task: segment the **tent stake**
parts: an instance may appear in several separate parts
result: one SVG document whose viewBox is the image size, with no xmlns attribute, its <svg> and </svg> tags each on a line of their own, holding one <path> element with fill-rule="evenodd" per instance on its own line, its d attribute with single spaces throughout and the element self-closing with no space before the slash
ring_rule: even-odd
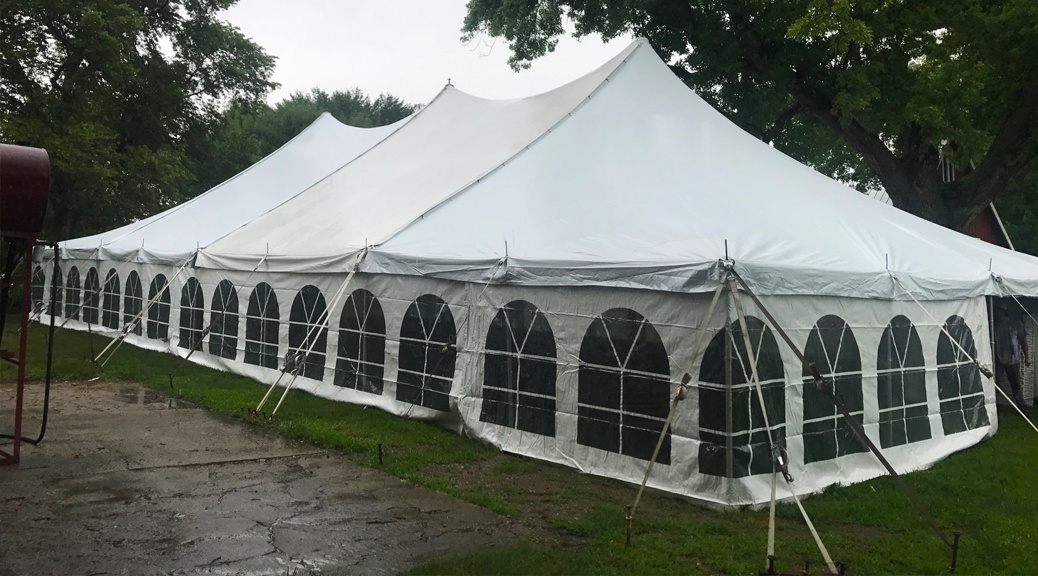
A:
<svg viewBox="0 0 1038 576">
<path fill-rule="evenodd" d="M 92 324 L 88 322 L 87 325 L 88 333 L 88 337 L 90 345 L 91 351 L 91 362 L 98 366 L 96 359 L 94 356 L 94 348 L 92 328 L 91 329 Z"/>
<path fill-rule="evenodd" d="M 953 532 L 953 536 L 954 540 L 952 550 L 952 555 L 950 571 L 954 573 L 957 567 L 957 559 L 959 547 L 960 532 Z"/>
<path fill-rule="evenodd" d="M 626 505 L 625 508 L 626 532 L 625 547 L 631 547 L 631 536 L 633 516 L 632 515 L 632 505 Z"/>
</svg>

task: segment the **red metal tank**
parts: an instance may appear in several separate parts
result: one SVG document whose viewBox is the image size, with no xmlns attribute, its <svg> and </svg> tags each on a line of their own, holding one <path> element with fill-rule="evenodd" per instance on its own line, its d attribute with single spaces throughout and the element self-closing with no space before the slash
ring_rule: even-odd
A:
<svg viewBox="0 0 1038 576">
<path fill-rule="evenodd" d="M 48 153 L 42 149 L 4 144 L 0 144 L 0 235 L 35 235 L 40 232 L 45 217 L 50 179 L 50 166 Z"/>
</svg>

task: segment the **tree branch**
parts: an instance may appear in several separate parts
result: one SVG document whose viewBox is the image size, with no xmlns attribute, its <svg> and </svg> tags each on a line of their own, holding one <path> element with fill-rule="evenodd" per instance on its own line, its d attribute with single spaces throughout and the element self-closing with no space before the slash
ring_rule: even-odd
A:
<svg viewBox="0 0 1038 576">
<path fill-rule="evenodd" d="M 801 103 L 797 103 L 782 113 L 775 121 L 770 128 L 765 131 L 761 136 L 761 140 L 770 145 L 785 129 L 788 125 L 790 121 L 803 111 Z"/>
<path fill-rule="evenodd" d="M 692 73 L 682 66 L 668 65 L 671 71 L 680 79 L 684 82 L 690 81 L 693 77 Z"/>
</svg>

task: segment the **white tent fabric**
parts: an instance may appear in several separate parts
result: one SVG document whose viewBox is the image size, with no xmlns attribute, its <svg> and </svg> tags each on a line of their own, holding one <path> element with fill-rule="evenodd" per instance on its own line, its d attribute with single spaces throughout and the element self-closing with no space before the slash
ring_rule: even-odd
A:
<svg viewBox="0 0 1038 576">
<path fill-rule="evenodd" d="M 131 343 L 190 357 L 195 361 L 274 384 L 295 351 L 312 348 L 293 387 L 327 398 L 377 407 L 402 416 L 430 420 L 511 451 L 632 482 L 640 483 L 678 384 L 689 374 L 692 389 L 678 410 L 648 485 L 714 504 L 755 504 L 770 498 L 771 450 L 750 377 L 732 293 L 726 293 L 714 317 L 704 318 L 723 266 L 733 265 L 797 345 L 824 375 L 898 471 L 919 470 L 996 432 L 995 388 L 977 367 L 992 365 L 987 295 L 1002 295 L 998 277 L 1017 295 L 1038 296 L 1038 259 L 998 248 L 918 219 L 826 178 L 745 134 L 677 80 L 644 40 L 637 42 L 599 69 L 551 92 L 520 100 L 486 101 L 447 87 L 412 119 L 382 130 L 318 172 L 306 163 L 343 145 L 314 140 L 315 152 L 292 151 L 307 133 L 261 163 L 202 197 L 167 213 L 107 234 L 66 243 L 64 309 L 72 327 L 114 333 L 138 312 L 147 319 L 126 336 Z M 885 474 L 877 459 L 858 442 L 828 399 L 821 396 L 755 303 L 743 298 L 772 433 L 787 450 L 798 491 L 809 492 Z M 168 284 L 166 299 L 143 315 L 141 304 Z M 255 188 L 263 189 L 264 208 L 251 205 Z M 194 255 L 195 263 L 177 278 L 177 265 Z M 709 344 L 694 354 L 702 330 Z"/>
<path fill-rule="evenodd" d="M 946 299 L 998 293 L 990 271 L 1013 280 L 1022 293 L 1038 291 L 1038 259 L 1002 249 L 923 220 L 873 200 L 806 167 L 742 131 L 680 82 L 648 45 L 633 52 L 602 89 L 549 134 L 490 175 L 371 251 L 361 269 L 370 272 L 420 274 L 473 282 L 486 281 L 479 264 L 504 259 L 507 242 L 507 267 L 495 280 L 532 285 L 608 285 L 684 292 L 710 290 L 715 285 L 717 261 L 728 255 L 752 284 L 766 294 L 808 294 L 874 298 L 905 298 L 905 293 L 890 280 L 893 272 L 921 299 Z"/>
<path fill-rule="evenodd" d="M 267 270 L 313 272 L 349 269 L 365 244 L 374 246 L 360 268 L 366 272 L 428 275 L 462 281 L 495 281 L 531 285 L 599 285 L 685 292 L 712 290 L 720 260 L 728 255 L 763 294 L 810 294 L 874 298 L 906 298 L 890 276 L 894 273 L 919 299 L 934 300 L 1000 293 L 991 273 L 1001 276 L 1019 293 L 1038 293 L 1038 259 L 993 247 L 874 201 L 798 163 L 742 131 L 682 84 L 644 41 L 639 41 L 605 66 L 575 82 L 541 96 L 515 101 L 495 102 L 474 98 L 449 87 L 403 130 L 309 190 L 202 251 L 198 266 L 229 269 L 253 266 L 270 246 Z"/>
<path fill-rule="evenodd" d="M 637 45 L 633 45 L 609 62 L 581 78 L 547 93 L 527 98 L 499 101 L 476 98 L 449 86 L 397 133 L 299 196 L 201 251 L 196 265 L 224 269 L 251 268 L 265 255 L 265 246 L 269 243 L 269 255 L 263 270 L 325 272 L 331 270 L 343 270 L 352 265 L 352 257 L 368 243 L 378 243 L 524 149 L 553 128 L 599 88 Z"/>
<path fill-rule="evenodd" d="M 197 249 L 246 224 L 301 192 L 383 140 L 408 122 L 409 117 L 390 125 L 367 129 L 343 125 L 326 111 L 292 140 L 241 173 L 191 200 L 156 215 L 111 231 L 62 243 L 64 258 L 91 258 L 148 263 L 180 264 L 194 256 Z"/>
</svg>

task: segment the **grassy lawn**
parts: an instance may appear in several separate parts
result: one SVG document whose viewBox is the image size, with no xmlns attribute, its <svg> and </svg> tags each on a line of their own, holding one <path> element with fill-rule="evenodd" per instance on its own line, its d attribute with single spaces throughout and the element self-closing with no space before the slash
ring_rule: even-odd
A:
<svg viewBox="0 0 1038 576">
<path fill-rule="evenodd" d="M 619 482 L 583 475 L 571 469 L 504 454 L 471 439 L 416 421 L 398 418 L 378 410 L 319 399 L 298 391 L 291 392 L 274 423 L 246 417 L 245 409 L 254 407 L 267 389 L 252 380 L 190 364 L 181 369 L 171 392 L 167 376 L 181 361 L 173 356 L 123 346 L 103 370 L 90 363 L 91 344 L 85 332 L 59 331 L 55 351 L 54 373 L 57 381 L 95 379 L 135 381 L 192 400 L 216 412 L 339 450 L 358 463 L 378 468 L 377 443 L 387 451 L 382 470 L 487 507 L 529 527 L 535 536 L 528 544 L 429 563 L 413 572 L 417 574 L 675 574 L 756 574 L 764 565 L 768 511 L 704 509 L 675 498 L 650 493 L 639 509 L 632 548 L 624 548 L 624 506 L 632 502 L 636 488 Z M 905 477 L 944 529 L 962 532 L 959 574 L 1038 574 L 1038 436 L 1018 416 L 1004 415 L 997 437 L 937 464 L 934 468 Z M 853 486 L 833 488 L 804 502 L 834 560 L 847 560 L 850 574 L 933 574 L 947 572 L 950 554 L 891 480 L 883 478 Z M 777 551 L 780 571 L 801 572 L 804 558 L 812 558 L 812 572 L 819 572 L 821 558 L 794 504 L 778 509 Z M 46 330 L 41 325 L 30 328 L 31 378 L 43 378 Z M 13 367 L 2 362 L 0 381 L 11 382 Z M 108 340 L 94 335 L 93 347 L 99 351 Z M 7 332 L 3 346 L 14 348 L 13 332 Z M 39 394 L 43 387 L 34 384 L 28 393 Z"/>
</svg>

